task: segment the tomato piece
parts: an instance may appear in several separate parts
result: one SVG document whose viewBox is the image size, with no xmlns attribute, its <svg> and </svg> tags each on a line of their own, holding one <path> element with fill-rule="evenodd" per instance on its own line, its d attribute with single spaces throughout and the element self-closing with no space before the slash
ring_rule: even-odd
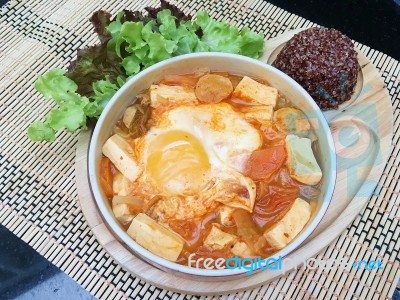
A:
<svg viewBox="0 0 400 300">
<path fill-rule="evenodd" d="M 270 178 L 274 173 L 280 169 L 284 162 L 286 157 L 285 147 L 282 145 L 256 150 L 252 153 L 246 164 L 245 169 L 245 175 L 255 180 L 259 180 L 266 179 Z"/>
<path fill-rule="evenodd" d="M 106 157 L 102 157 L 100 165 L 100 182 L 104 192 L 105 193 L 107 197 L 113 197 L 113 180 L 112 165 L 110 160 Z"/>
<path fill-rule="evenodd" d="M 257 199 L 254 206 L 252 216 L 254 221 L 258 226 L 264 230 L 279 221 L 287 212 L 293 204 L 299 194 L 299 188 L 295 187 L 281 187 L 273 185 L 269 185 L 264 192 L 261 198 Z"/>
</svg>

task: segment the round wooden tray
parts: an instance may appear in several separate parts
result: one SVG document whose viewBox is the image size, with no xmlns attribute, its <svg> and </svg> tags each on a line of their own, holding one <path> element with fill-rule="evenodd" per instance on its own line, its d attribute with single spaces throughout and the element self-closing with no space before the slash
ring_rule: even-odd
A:
<svg viewBox="0 0 400 300">
<path fill-rule="evenodd" d="M 76 152 L 76 178 L 79 201 L 87 221 L 94 234 L 105 249 L 117 262 L 134 275 L 153 285 L 170 290 L 189 294 L 202 295 L 216 295 L 230 293 L 254 288 L 273 280 L 303 263 L 307 259 L 313 257 L 327 246 L 351 223 L 366 204 L 377 184 L 389 156 L 391 144 L 393 123 L 393 116 L 390 98 L 378 71 L 363 54 L 359 52 L 359 61 L 362 68 L 363 85 L 360 94 L 357 99 L 344 109 L 324 113 L 329 123 L 335 142 L 338 161 L 338 168 L 335 191 L 329 208 L 323 219 L 314 232 L 303 242 L 301 246 L 287 256 L 292 262 L 291 266 L 285 266 L 280 272 L 267 270 L 263 271 L 238 279 L 230 279 L 216 278 L 211 281 L 204 281 L 179 277 L 172 273 L 161 270 L 136 257 L 124 244 L 117 240 L 102 219 L 95 201 L 91 193 L 87 172 L 87 153 L 90 141 L 91 131 L 84 131 L 80 135 Z M 273 39 L 266 41 L 266 51 L 261 60 L 266 62 L 273 51 L 300 30 L 292 31 Z"/>
</svg>

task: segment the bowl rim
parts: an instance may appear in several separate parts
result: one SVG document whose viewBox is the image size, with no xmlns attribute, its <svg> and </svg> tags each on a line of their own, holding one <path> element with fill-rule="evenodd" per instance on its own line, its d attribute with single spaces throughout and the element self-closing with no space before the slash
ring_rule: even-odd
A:
<svg viewBox="0 0 400 300">
<path fill-rule="evenodd" d="M 101 191 L 101 186 L 95 171 L 95 156 L 100 132 L 100 128 L 106 116 L 117 100 L 133 82 L 153 71 L 170 65 L 182 60 L 201 57 L 215 57 L 223 59 L 240 60 L 246 63 L 255 64 L 274 73 L 286 81 L 294 88 L 298 90 L 311 106 L 315 115 L 320 122 L 319 125 L 323 127 L 323 131 L 326 135 L 327 142 L 330 149 L 329 154 L 329 158 L 333 169 L 325 173 L 330 180 L 327 185 L 326 192 L 322 201 L 321 208 L 312 221 L 295 239 L 286 246 L 268 258 L 284 257 L 298 248 L 310 235 L 316 228 L 325 214 L 332 199 L 336 178 L 337 165 L 336 158 L 336 153 L 333 138 L 328 123 L 322 112 L 310 95 L 299 84 L 286 74 L 272 66 L 259 60 L 240 55 L 217 52 L 204 52 L 202 53 L 194 53 L 182 55 L 165 60 L 154 65 L 142 71 L 131 78 L 117 91 L 107 104 L 97 122 L 91 137 L 88 154 L 88 172 L 90 188 L 102 217 L 117 237 L 123 241 L 134 253 L 138 258 L 176 272 L 181 273 L 198 276 L 211 277 L 227 277 L 246 273 L 246 269 L 242 268 L 217 270 L 215 269 L 202 269 L 179 264 L 165 259 L 159 256 L 154 254 L 140 245 L 123 230 L 118 222 L 109 211 L 105 204 Z M 260 271 L 259 267 L 253 273 Z"/>
</svg>

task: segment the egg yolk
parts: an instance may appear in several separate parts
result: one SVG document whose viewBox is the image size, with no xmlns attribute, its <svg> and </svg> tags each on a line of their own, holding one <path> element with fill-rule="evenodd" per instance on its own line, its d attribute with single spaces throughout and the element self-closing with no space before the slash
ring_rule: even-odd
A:
<svg viewBox="0 0 400 300">
<path fill-rule="evenodd" d="M 163 133 L 153 139 L 149 146 L 149 153 L 146 165 L 147 171 L 159 189 L 168 195 L 186 195 L 195 194 L 201 191 L 207 183 L 205 179 L 207 172 L 210 168 L 209 159 L 201 143 L 196 137 L 189 133 L 178 130 Z"/>
</svg>

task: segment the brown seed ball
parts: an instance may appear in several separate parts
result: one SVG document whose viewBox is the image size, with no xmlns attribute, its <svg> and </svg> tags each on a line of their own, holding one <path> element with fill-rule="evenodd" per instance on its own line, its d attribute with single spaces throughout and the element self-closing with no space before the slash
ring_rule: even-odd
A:
<svg viewBox="0 0 400 300">
<path fill-rule="evenodd" d="M 278 55 L 272 65 L 279 69 L 293 78 L 312 96 L 321 109 L 337 108 L 343 102 L 350 100 L 357 82 L 357 78 L 359 67 L 357 55 L 352 42 L 349 38 L 340 32 L 334 29 L 320 28 L 310 28 L 297 34 L 287 42 Z"/>
<path fill-rule="evenodd" d="M 202 102 L 209 103 L 217 103 L 228 98 L 232 94 L 233 88 L 231 81 L 226 77 L 214 74 L 208 74 L 201 77 L 198 81 L 196 85 L 195 93 L 197 98 Z"/>
</svg>

